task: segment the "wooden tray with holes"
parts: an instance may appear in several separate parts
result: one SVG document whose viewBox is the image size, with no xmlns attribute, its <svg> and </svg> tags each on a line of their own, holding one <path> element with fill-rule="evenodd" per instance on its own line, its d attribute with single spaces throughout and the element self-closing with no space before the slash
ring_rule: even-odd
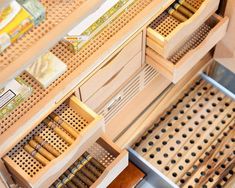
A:
<svg viewBox="0 0 235 188">
<path fill-rule="evenodd" d="M 101 1 L 99 0 L 95 0 L 91 3 L 84 0 L 74 0 L 69 3 L 61 1 L 53 0 L 43 0 L 41 1 L 44 6 L 46 10 L 46 20 L 39 25 L 28 32 L 21 38 L 14 43 L 1 54 L 0 59 L 1 64 L 0 67 L 1 68 L 0 75 L 0 84 L 5 84 L 3 83 L 13 78 L 25 69 L 29 64 L 35 62 L 36 58 L 45 53 L 51 48 L 73 28 L 80 21 L 92 11 L 93 11 L 100 5 Z"/>
<path fill-rule="evenodd" d="M 151 47 L 155 51 L 162 56 L 166 58 L 173 54 L 175 50 L 187 40 L 194 31 L 198 29 L 210 16 L 214 14 L 218 7 L 220 0 L 185 0 L 190 4 L 197 9 L 197 12 L 185 22 L 180 22 L 172 16 L 167 13 L 167 11 L 164 12 L 158 17 L 153 21 L 147 29 L 147 46 Z"/>
<path fill-rule="evenodd" d="M 10 172 L 14 178 L 26 187 L 47 187 L 65 171 L 67 167 L 73 163 L 77 157 L 87 150 L 103 133 L 104 124 L 102 117 L 97 115 L 87 107 L 74 96 L 72 96 L 65 102 L 58 107 L 54 112 L 59 115 L 62 119 L 74 128 L 79 134 L 79 135 L 70 146 L 59 136 L 55 132 L 42 122 L 35 128 L 23 139 L 8 152 L 3 158 L 4 161 Z M 52 147 L 61 153 L 58 157 L 51 161 L 45 166 L 44 166 L 23 149 L 24 145 L 28 143 L 34 136 L 39 136 L 49 143 Z"/>
<path fill-rule="evenodd" d="M 173 182 L 180 187 L 186 188 L 201 187 L 209 187 L 223 186 L 234 177 L 235 157 L 235 101 L 230 98 L 212 85 L 203 80 L 199 80 L 191 83 L 187 89 L 182 91 L 181 95 L 175 99 L 175 100 L 156 120 L 135 143 L 133 147 L 140 155 L 166 176 Z"/>
<path fill-rule="evenodd" d="M 200 59 L 214 47 L 223 37 L 225 35 L 228 24 L 228 17 L 223 18 L 215 14 L 212 16 L 192 34 L 191 38 L 186 41 L 174 54 L 167 59 L 165 59 L 155 52 L 155 50 L 147 46 L 146 53 L 146 62 L 157 69 L 163 75 L 173 82 L 176 83 L 194 66 L 198 63 Z"/>
</svg>

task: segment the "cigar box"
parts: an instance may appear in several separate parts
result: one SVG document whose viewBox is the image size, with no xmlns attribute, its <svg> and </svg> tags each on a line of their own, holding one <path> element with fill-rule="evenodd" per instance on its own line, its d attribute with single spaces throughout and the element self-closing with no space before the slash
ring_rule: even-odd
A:
<svg viewBox="0 0 235 188">
<path fill-rule="evenodd" d="M 111 1 L 107 0 L 103 0 L 103 1 L 98 9 L 93 12 L 89 15 L 69 32 L 64 39 L 64 44 L 74 52 L 76 52 L 86 43 L 93 37 L 97 34 L 107 25 L 114 19 L 131 4 L 134 0 L 115 0 Z"/>
<path fill-rule="evenodd" d="M 0 119 L 6 116 L 12 111 L 18 107 L 16 106 L 18 106 L 32 94 L 32 88 L 28 85 L 20 78 L 16 78 L 8 82 L 5 86 L 5 87 L 0 89 Z"/>
<path fill-rule="evenodd" d="M 214 14 L 201 25 L 198 29 L 194 31 L 192 35 L 180 46 L 176 50 L 169 58 L 165 58 L 159 54 L 155 47 L 156 47 L 156 43 L 153 39 L 149 40 L 148 35 L 146 39 L 152 42 L 147 42 L 146 55 L 146 62 L 152 66 L 157 70 L 163 75 L 174 83 L 176 83 L 185 76 L 187 72 L 195 66 L 204 55 L 209 51 L 225 36 L 228 25 L 228 21 L 229 21 L 228 17 L 222 17 L 216 14 Z M 154 24 L 156 20 L 151 23 Z M 162 33 L 164 30 L 162 28 Z"/>
<path fill-rule="evenodd" d="M 37 61 L 31 65 L 26 69 L 27 73 L 31 75 L 44 89 L 46 88 L 59 77 L 67 70 L 67 65 L 64 63 L 57 57 L 53 54 L 53 53 L 49 52 L 39 57 Z"/>
<path fill-rule="evenodd" d="M 49 187 L 68 167 L 74 163 L 77 158 L 81 155 L 93 144 L 100 138 L 104 131 L 104 126 L 103 122 L 102 117 L 98 115 L 91 110 L 74 96 L 71 96 L 68 100 L 60 105 L 54 112 L 61 117 L 63 121 L 70 125 L 79 135 L 77 138 L 71 137 L 64 129 L 60 128 L 65 134 L 75 141 L 70 145 L 60 136 L 43 122 L 39 123 L 35 128 L 18 143 L 3 157 L 3 159 L 16 182 L 23 187 Z M 35 136 L 39 136 L 48 143 L 61 154 L 58 157 L 52 160 L 45 167 L 29 153 L 23 148 Z M 95 147 L 94 150 L 95 153 Z"/>
<path fill-rule="evenodd" d="M 177 49 L 187 41 L 191 36 L 210 16 L 214 14 L 218 7 L 220 0 L 203 0 L 205 1 L 197 0 L 186 1 L 197 10 L 192 16 L 185 21 L 181 22 L 175 18 L 166 11 L 159 15 L 150 25 L 147 29 L 147 46 L 150 47 L 159 54 L 165 58 L 168 58 L 174 54 Z"/>
<path fill-rule="evenodd" d="M 24 2 L 24 5 L 22 5 L 16 1 L 15 0 L 11 1 L 9 5 L 3 8 L 2 9 L 0 13 L 1 20 L 0 27 L 0 52 L 2 52 L 9 46 L 19 38 L 21 37 L 30 29 L 37 23 L 41 22 L 44 17 L 43 18 L 38 20 L 39 17 L 42 12 L 38 11 L 42 6 L 39 2 L 35 1 L 36 2 L 31 2 L 31 4 Z M 40 4 L 40 8 L 39 7 Z"/>
</svg>

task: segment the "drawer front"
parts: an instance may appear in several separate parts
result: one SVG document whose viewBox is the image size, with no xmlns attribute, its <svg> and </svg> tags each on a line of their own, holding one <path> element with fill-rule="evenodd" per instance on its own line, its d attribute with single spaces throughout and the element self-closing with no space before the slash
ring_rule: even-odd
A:
<svg viewBox="0 0 235 188">
<path fill-rule="evenodd" d="M 12 175 L 18 179 L 22 187 L 49 187 L 67 168 L 69 166 L 75 161 L 76 157 L 80 155 L 88 149 L 104 132 L 104 124 L 101 116 L 99 116 L 91 110 L 74 96 L 72 96 L 69 100 L 60 105 L 53 113 L 57 115 L 57 117 L 50 115 L 50 125 L 48 122 L 44 121 L 36 127 L 3 158 L 4 161 Z M 40 153 L 38 147 L 40 146 L 36 143 L 42 143 L 47 142 L 53 149 L 44 148 L 49 152 Z M 36 152 L 38 158 L 41 154 L 41 160 L 31 154 Z M 53 124 L 58 126 L 54 128 Z"/>
<path fill-rule="evenodd" d="M 99 90 L 90 98 L 85 102 L 90 108 L 94 110 L 96 109 L 109 97 L 126 81 L 141 67 L 141 63 L 142 57 L 141 59 L 142 54 L 140 51 L 136 56 L 132 58 L 128 64 L 127 64 L 109 80 L 101 86 Z"/>
<path fill-rule="evenodd" d="M 201 27 L 192 34 L 190 39 L 185 42 L 172 56 L 167 59 L 164 58 L 153 50 L 152 48 L 148 47 L 146 51 L 146 62 L 157 69 L 163 75 L 170 80 L 175 83 L 177 82 L 201 60 L 225 35 L 228 24 L 228 17 L 223 18 L 215 14 L 209 18 Z"/>
<path fill-rule="evenodd" d="M 165 58 L 167 58 L 174 53 L 177 48 L 187 40 L 190 35 L 204 23 L 210 16 L 214 14 L 218 7 L 220 0 L 206 0 L 202 2 L 201 0 L 194 0 L 192 1 L 188 1 L 190 4 L 197 8 L 196 12 L 189 18 L 185 22 L 181 22 L 176 19 L 166 11 L 164 12 L 157 18 L 151 23 L 147 30 L 147 45 L 153 49 L 158 53 Z"/>
<path fill-rule="evenodd" d="M 80 89 L 82 101 L 85 101 L 90 97 L 100 88 L 111 78 L 121 70 L 125 64 L 127 64 L 136 54 L 142 50 L 142 33 L 141 33 L 137 36 L 120 51 L 106 64 L 93 76 L 85 83 L 80 87 Z"/>
</svg>

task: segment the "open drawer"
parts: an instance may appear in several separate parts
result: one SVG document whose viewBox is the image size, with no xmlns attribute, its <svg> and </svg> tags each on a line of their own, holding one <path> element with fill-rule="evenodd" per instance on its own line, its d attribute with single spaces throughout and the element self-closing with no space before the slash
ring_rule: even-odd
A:
<svg viewBox="0 0 235 188">
<path fill-rule="evenodd" d="M 147 30 L 147 45 L 153 49 L 159 54 L 164 57 L 167 58 L 173 54 L 175 50 L 187 40 L 189 36 L 205 22 L 210 16 L 214 14 L 218 7 L 220 0 L 186 0 L 187 4 L 188 3 L 196 9 L 196 12 L 189 18 L 185 22 L 181 22 L 168 13 L 167 10 L 165 11 L 153 21 L 150 25 Z"/>
<path fill-rule="evenodd" d="M 56 187 L 55 184 L 64 184 L 71 183 L 77 187 L 79 187 L 77 181 L 80 180 L 80 183 L 85 187 L 102 188 L 106 187 L 125 169 L 128 164 L 128 153 L 126 150 L 122 150 L 107 137 L 103 135 L 88 149 L 86 153 L 87 153 L 92 157 L 78 156 L 76 159 L 77 165 L 76 163 L 71 166 L 68 165 L 66 170 L 67 174 L 65 173 L 58 179 L 53 183 L 51 187 Z M 80 173 L 86 174 L 87 169 L 92 175 L 97 174 L 93 172 L 98 170 L 100 174 L 95 176 L 93 182 L 92 180 L 92 185 L 85 185 L 83 180 L 81 181 L 82 178 L 79 179 L 80 175 L 76 173 L 82 172 Z M 91 161 L 91 157 L 95 159 L 100 165 L 95 164 Z M 89 167 L 90 164 L 96 169 Z M 99 168 L 101 164 L 103 169 Z M 86 168 L 86 171 L 83 171 L 83 168 Z M 72 173 L 69 176 L 68 173 Z M 77 180 L 76 182 L 73 178 Z M 86 164 L 90 163 L 89 165 Z M 92 179 L 94 178 L 89 178 Z"/>
<path fill-rule="evenodd" d="M 60 105 L 53 113 L 57 115 L 57 119 L 50 115 L 33 130 L 3 157 L 4 162 L 15 180 L 23 187 L 47 187 L 55 181 L 66 169 L 69 166 L 75 161 L 77 157 L 87 150 L 104 132 L 104 125 L 102 117 L 96 114 L 88 108 L 74 96 L 71 96 L 68 100 Z M 46 119 L 53 123 L 45 122 Z M 74 134 L 70 134 L 72 130 Z M 70 132 L 68 129 L 69 126 Z"/>
<path fill-rule="evenodd" d="M 223 18 L 215 14 L 214 14 L 194 32 L 184 44 L 177 49 L 173 55 L 166 59 L 157 53 L 153 48 L 147 47 L 146 52 L 146 62 L 157 69 L 158 71 L 173 82 L 175 83 L 179 81 L 184 75 L 198 63 L 200 59 L 210 51 L 223 37 L 225 35 L 228 24 L 228 17 Z"/>
</svg>

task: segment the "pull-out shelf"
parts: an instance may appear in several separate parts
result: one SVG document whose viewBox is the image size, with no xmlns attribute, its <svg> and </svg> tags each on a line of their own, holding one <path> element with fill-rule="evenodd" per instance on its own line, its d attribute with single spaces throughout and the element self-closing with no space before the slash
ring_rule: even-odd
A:
<svg viewBox="0 0 235 188">
<path fill-rule="evenodd" d="M 208 53 L 223 37 L 225 35 L 228 24 L 228 17 L 223 18 L 215 14 L 214 14 L 193 33 L 183 45 L 178 48 L 173 55 L 166 59 L 164 58 L 156 52 L 155 41 L 152 41 L 151 45 L 148 45 L 146 52 L 146 62 L 157 69 L 161 73 L 170 80 L 175 83 L 179 81 L 184 75 L 198 63 L 200 59 Z"/>
<path fill-rule="evenodd" d="M 170 187 L 173 185 L 186 188 L 195 187 L 223 187 L 230 183 L 234 177 L 235 167 L 235 155 L 234 151 L 235 143 L 235 101 L 233 100 L 211 84 L 200 78 L 195 81 L 188 84 L 188 89 L 182 89 L 180 96 L 176 97 L 173 103 L 171 103 L 165 111 L 161 111 L 161 115 L 155 118 L 156 119 L 137 140 L 132 146 L 137 153 L 148 163 L 159 172 L 159 177 L 163 177 L 164 181 L 168 181 Z M 151 115 L 159 114 L 159 111 L 153 111 Z"/>
</svg>

